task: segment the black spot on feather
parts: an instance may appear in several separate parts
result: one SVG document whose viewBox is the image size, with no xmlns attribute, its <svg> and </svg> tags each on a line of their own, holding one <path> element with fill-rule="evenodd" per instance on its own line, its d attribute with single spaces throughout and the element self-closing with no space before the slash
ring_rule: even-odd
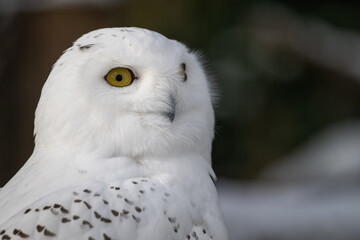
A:
<svg viewBox="0 0 360 240">
<path fill-rule="evenodd" d="M 115 217 L 119 215 L 119 212 L 115 210 L 111 210 L 111 212 Z"/>
<path fill-rule="evenodd" d="M 105 240 L 111 240 L 111 238 L 104 233 L 103 235 L 104 239 Z"/>
<path fill-rule="evenodd" d="M 90 49 L 94 44 L 89 44 L 85 45 L 79 46 L 79 49 L 82 51 Z"/>
<path fill-rule="evenodd" d="M 111 223 L 112 221 L 110 219 L 102 217 L 100 220 L 103 222 L 107 223 Z"/>
<path fill-rule="evenodd" d="M 70 212 L 62 206 L 61 205 L 60 211 L 65 214 L 68 214 Z"/>
<path fill-rule="evenodd" d="M 37 225 L 36 228 L 38 232 L 42 232 L 45 227 L 41 225 Z"/>
<path fill-rule="evenodd" d="M 90 208 L 91 210 L 92 206 L 90 204 L 85 201 L 83 202 L 89 210 Z"/>
<path fill-rule="evenodd" d="M 210 173 L 209 175 L 213 183 L 215 184 L 216 180 L 214 178 Z"/>
<path fill-rule="evenodd" d="M 23 233 L 25 232 L 20 231 L 19 232 L 18 236 L 20 236 L 22 238 L 28 238 L 29 236 L 30 235 Z"/>
<path fill-rule="evenodd" d="M 101 216 L 98 212 L 94 211 L 94 214 L 97 219 L 101 218 Z"/>
<path fill-rule="evenodd" d="M 62 218 L 61 221 L 63 223 L 70 222 L 71 220 L 67 218 Z"/>
<path fill-rule="evenodd" d="M 52 237 L 56 236 L 56 234 L 52 232 L 47 229 L 44 230 L 44 235 L 47 236 Z"/>
<path fill-rule="evenodd" d="M 126 218 L 129 213 L 130 212 L 124 209 L 122 212 L 121 214 L 120 212 L 120 216 L 125 217 Z"/>
<path fill-rule="evenodd" d="M 82 224 L 85 225 L 86 225 L 91 228 L 93 228 L 93 226 L 89 221 L 85 220 L 83 220 Z"/>
<path fill-rule="evenodd" d="M 129 204 L 129 205 L 133 205 L 133 201 L 130 200 L 126 198 L 124 198 L 125 202 Z"/>
<path fill-rule="evenodd" d="M 140 218 L 135 216 L 136 215 L 132 215 L 132 218 L 136 221 L 134 222 L 139 223 L 141 219 Z"/>
<path fill-rule="evenodd" d="M 3 234 L 2 240 L 10 240 L 11 238 L 11 237 L 5 234 L 4 236 Z"/>
<path fill-rule="evenodd" d="M 168 217 L 169 222 L 174 223 L 176 222 L 176 217 Z"/>
<path fill-rule="evenodd" d="M 87 193 L 91 193 L 91 190 L 87 189 L 84 189 L 83 192 Z"/>
</svg>

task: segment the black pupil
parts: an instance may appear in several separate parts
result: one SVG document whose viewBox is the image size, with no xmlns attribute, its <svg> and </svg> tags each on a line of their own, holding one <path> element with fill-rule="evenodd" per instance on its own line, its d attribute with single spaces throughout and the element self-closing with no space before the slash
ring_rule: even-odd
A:
<svg viewBox="0 0 360 240">
<path fill-rule="evenodd" d="M 122 75 L 116 75 L 116 80 L 120 82 L 120 80 L 121 82 L 123 78 Z"/>
</svg>

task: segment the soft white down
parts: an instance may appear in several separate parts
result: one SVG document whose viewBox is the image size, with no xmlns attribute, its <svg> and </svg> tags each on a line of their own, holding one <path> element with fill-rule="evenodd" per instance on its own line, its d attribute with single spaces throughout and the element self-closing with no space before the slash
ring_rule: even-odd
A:
<svg viewBox="0 0 360 240">
<path fill-rule="evenodd" d="M 42 90 L 35 117 L 35 148 L 31 157 L 22 168 L 0 191 L 0 239 L 28 239 L 145 240 L 227 240 L 227 235 L 215 188 L 211 178 L 215 178 L 211 165 L 211 147 L 214 134 L 214 117 L 211 86 L 196 54 L 180 43 L 149 30 L 137 28 L 109 28 L 96 30 L 82 36 L 56 62 Z M 104 77 L 114 68 L 126 68 L 132 72 L 134 78 L 131 84 L 121 87 L 111 86 Z"/>
</svg>

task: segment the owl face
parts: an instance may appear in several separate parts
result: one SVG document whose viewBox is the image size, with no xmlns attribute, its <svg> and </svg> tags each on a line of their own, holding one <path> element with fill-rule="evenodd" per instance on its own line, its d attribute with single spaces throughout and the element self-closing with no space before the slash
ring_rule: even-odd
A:
<svg viewBox="0 0 360 240">
<path fill-rule="evenodd" d="M 137 28 L 113 28 L 93 31 L 79 38 L 61 57 L 54 66 L 44 86 L 36 113 L 35 125 L 36 147 L 50 149 L 60 146 L 82 152 L 89 152 L 100 157 L 126 156 L 136 158 L 147 156 L 166 156 L 183 152 L 197 152 L 209 160 L 213 135 L 214 117 L 209 84 L 197 56 L 182 44 L 151 31 Z"/>
</svg>

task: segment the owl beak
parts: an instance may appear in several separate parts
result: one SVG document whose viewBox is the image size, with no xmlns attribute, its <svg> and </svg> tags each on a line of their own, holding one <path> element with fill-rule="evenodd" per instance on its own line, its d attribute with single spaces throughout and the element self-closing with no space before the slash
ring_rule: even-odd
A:
<svg viewBox="0 0 360 240">
<path fill-rule="evenodd" d="M 167 112 L 163 114 L 171 121 L 169 122 L 173 122 L 175 117 L 176 107 L 176 102 L 175 97 L 171 94 L 169 98 L 170 108 L 168 112 Z"/>
</svg>

